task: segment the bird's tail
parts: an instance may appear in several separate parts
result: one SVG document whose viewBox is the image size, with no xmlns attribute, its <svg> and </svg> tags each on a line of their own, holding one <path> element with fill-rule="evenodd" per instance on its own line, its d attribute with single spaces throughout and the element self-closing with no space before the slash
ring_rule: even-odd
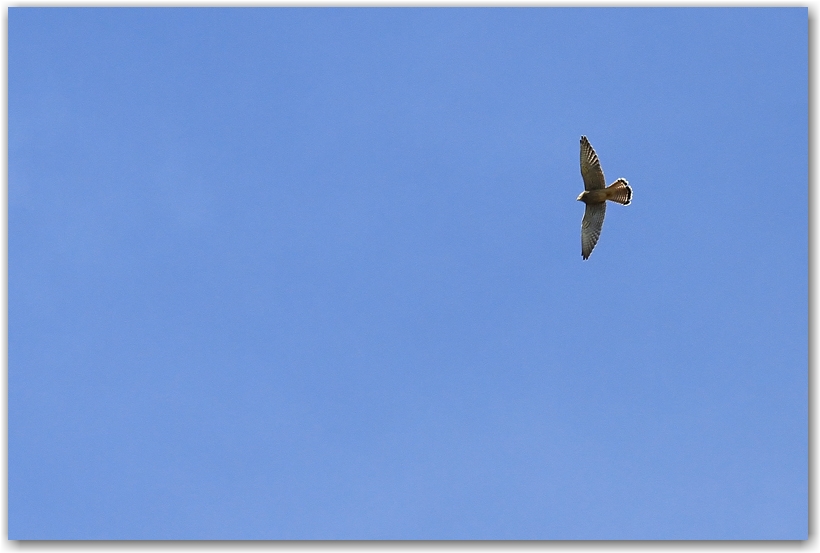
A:
<svg viewBox="0 0 820 553">
<path fill-rule="evenodd" d="M 620 178 L 606 188 L 607 193 L 606 195 L 606 199 L 625 205 L 629 205 L 631 203 L 632 195 L 632 190 L 627 181 L 624 178 Z"/>
</svg>

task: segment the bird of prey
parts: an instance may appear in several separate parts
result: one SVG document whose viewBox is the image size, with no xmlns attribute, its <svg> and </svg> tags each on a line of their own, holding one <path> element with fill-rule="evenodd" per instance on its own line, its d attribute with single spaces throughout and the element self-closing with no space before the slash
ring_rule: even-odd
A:
<svg viewBox="0 0 820 553">
<path fill-rule="evenodd" d="M 585 202 L 585 210 L 581 230 L 582 258 L 587 260 L 599 239 L 606 211 L 606 200 L 612 201 L 625 205 L 630 205 L 632 197 L 632 190 L 625 178 L 620 178 L 607 187 L 605 183 L 605 178 L 597 155 L 586 136 L 582 136 L 580 143 L 580 165 L 585 189 L 576 200 Z"/>
</svg>

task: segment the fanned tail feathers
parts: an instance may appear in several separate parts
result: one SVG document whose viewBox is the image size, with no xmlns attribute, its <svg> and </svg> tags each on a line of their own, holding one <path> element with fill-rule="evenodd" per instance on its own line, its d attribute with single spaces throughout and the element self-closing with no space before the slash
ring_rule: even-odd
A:
<svg viewBox="0 0 820 553">
<path fill-rule="evenodd" d="M 623 205 L 628 205 L 631 203 L 632 195 L 632 190 L 627 181 L 627 180 L 620 178 L 606 188 L 607 192 L 607 199 Z"/>
</svg>

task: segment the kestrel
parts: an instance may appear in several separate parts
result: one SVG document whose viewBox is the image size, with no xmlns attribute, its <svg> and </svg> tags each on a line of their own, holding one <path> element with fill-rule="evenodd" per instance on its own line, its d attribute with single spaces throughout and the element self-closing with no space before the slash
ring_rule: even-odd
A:
<svg viewBox="0 0 820 553">
<path fill-rule="evenodd" d="M 599 238 L 605 217 L 607 199 L 625 205 L 630 205 L 632 197 L 632 190 L 625 179 L 620 178 L 607 187 L 605 183 L 605 178 L 597 155 L 586 137 L 582 135 L 580 143 L 580 164 L 585 190 L 576 199 L 586 204 L 581 230 L 582 257 L 584 260 L 588 259 Z"/>
</svg>

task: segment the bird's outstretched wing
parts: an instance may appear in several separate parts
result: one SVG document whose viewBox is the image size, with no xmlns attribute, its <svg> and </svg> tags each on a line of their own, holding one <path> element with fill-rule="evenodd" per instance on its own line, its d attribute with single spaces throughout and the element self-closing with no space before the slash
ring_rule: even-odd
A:
<svg viewBox="0 0 820 553">
<path fill-rule="evenodd" d="M 602 189 L 606 187 L 604 174 L 601 168 L 598 157 L 585 135 L 581 137 L 580 158 L 580 164 L 582 177 L 584 181 L 585 190 L 591 190 Z"/>
<path fill-rule="evenodd" d="M 598 240 L 602 229 L 606 211 L 606 203 L 597 203 L 595 204 L 586 204 L 585 213 L 582 222 L 581 234 L 582 256 L 584 260 L 588 259 Z"/>
</svg>

